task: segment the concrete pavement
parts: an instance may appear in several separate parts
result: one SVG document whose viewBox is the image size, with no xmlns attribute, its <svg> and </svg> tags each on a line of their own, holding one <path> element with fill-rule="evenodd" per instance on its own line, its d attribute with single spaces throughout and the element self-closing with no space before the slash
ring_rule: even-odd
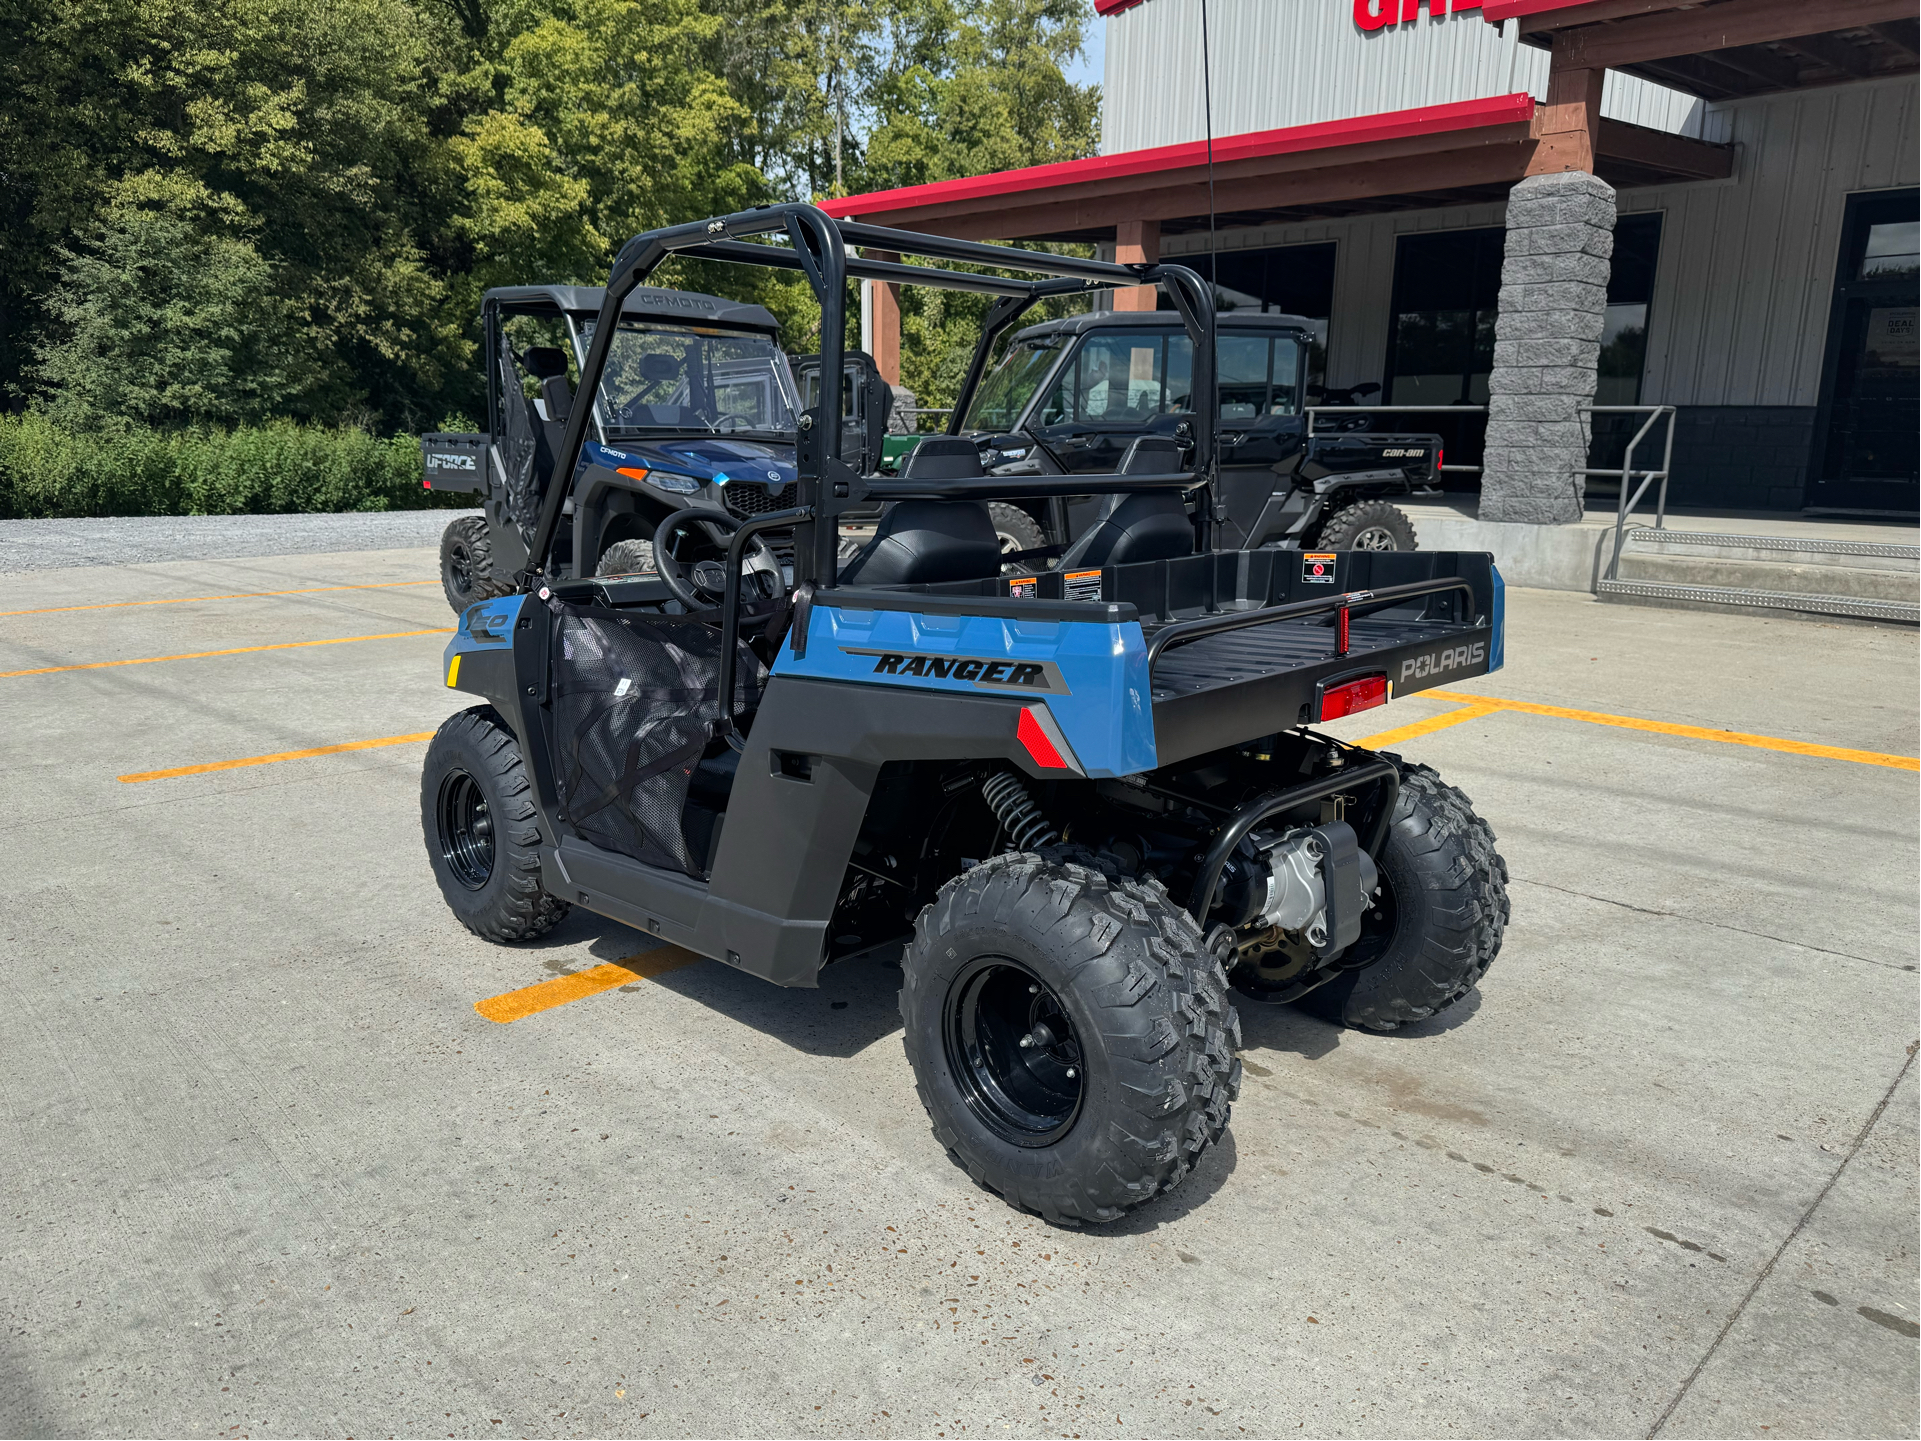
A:
<svg viewBox="0 0 1921 1441">
<path fill-rule="evenodd" d="M 932 1141 L 898 1041 L 897 969 L 863 960 L 829 970 L 819 991 L 788 991 L 666 952 L 633 963 L 653 976 L 503 1025 L 475 1014 L 482 999 L 649 951 L 646 938 L 578 911 L 541 943 L 496 949 L 460 930 L 439 900 L 421 850 L 417 742 L 131 784 L 116 776 L 426 732 L 465 701 L 437 685 L 446 607 L 426 548 L 50 570 L 7 578 L 0 639 L 0 760 L 12 821 L 0 833 L 0 1215 L 0 1431 L 7 1434 L 892 1435 L 1914 1435 L 1917 1429 L 1916 778 L 1914 771 L 1504 710 L 1402 743 L 1474 797 L 1513 868 L 1514 925 L 1481 991 L 1437 1022 L 1382 1038 L 1243 1003 L 1248 1081 L 1227 1138 L 1187 1186 L 1110 1229 L 1054 1230 L 974 1187 Z M 1462 691 L 1908 757 L 1918 754 L 1912 631 L 1608 607 L 1574 594 L 1510 591 L 1509 668 Z M 1417 698 L 1343 724 L 1356 737 L 1446 714 L 1459 703 Z"/>
</svg>

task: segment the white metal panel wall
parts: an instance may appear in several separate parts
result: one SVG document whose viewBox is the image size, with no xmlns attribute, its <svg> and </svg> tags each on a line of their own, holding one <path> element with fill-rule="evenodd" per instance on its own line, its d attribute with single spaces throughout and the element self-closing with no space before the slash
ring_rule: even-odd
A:
<svg viewBox="0 0 1921 1441">
<path fill-rule="evenodd" d="M 1705 119 L 1710 130 L 1738 145 L 1736 173 L 1732 180 L 1621 193 L 1621 213 L 1665 211 L 1649 326 L 1649 351 L 1642 398 L 1647 402 L 1689 405 L 1815 405 L 1817 399 L 1846 198 L 1851 192 L 1921 184 L 1916 85 L 1904 79 L 1848 85 L 1711 106 Z"/>
<path fill-rule="evenodd" d="M 1527 91 L 1544 99 L 1548 62 L 1546 52 L 1511 42 L 1473 10 L 1365 32 L 1354 24 L 1351 0 L 1207 0 L 1216 137 Z M 1114 153 L 1200 139 L 1206 134 L 1201 59 L 1201 0 L 1151 0 L 1106 21 L 1102 135 L 1104 153 Z M 1603 114 L 1655 128 L 1686 132 L 1700 105 L 1693 98 L 1641 80 L 1610 73 L 1603 95 Z"/>
</svg>

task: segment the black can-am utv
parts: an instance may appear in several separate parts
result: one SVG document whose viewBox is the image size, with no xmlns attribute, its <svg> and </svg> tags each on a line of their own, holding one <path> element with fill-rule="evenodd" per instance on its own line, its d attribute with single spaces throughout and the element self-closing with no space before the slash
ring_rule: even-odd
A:
<svg viewBox="0 0 1921 1441">
<path fill-rule="evenodd" d="M 1215 311 L 1201 278 L 1177 265 L 1121 266 L 834 221 L 810 205 L 780 205 L 640 235 L 620 252 L 580 374 L 589 394 L 621 355 L 623 302 L 668 255 L 799 269 L 823 312 L 820 401 L 800 415 L 793 505 L 744 519 L 708 501 L 653 577 L 568 577 L 554 559 L 567 491 L 547 490 L 515 593 L 468 606 L 445 658 L 445 683 L 483 702 L 450 717 L 429 747 L 420 793 L 427 854 L 449 908 L 477 935 L 506 944 L 543 934 L 575 904 L 779 985 L 813 986 L 823 965 L 874 952 L 900 956 L 906 1051 L 937 1138 L 974 1178 L 1054 1221 L 1107 1221 L 1179 1183 L 1226 1126 L 1241 1077 L 1234 992 L 1354 1026 L 1390 1030 L 1458 1003 L 1496 958 L 1508 912 L 1505 869 L 1488 826 L 1431 769 L 1334 740 L 1312 727 L 1502 664 L 1503 584 L 1487 554 L 1215 549 L 1213 428 L 1199 427 L 1185 453 L 1172 437 L 1140 435 L 1103 472 L 990 476 L 964 436 L 923 441 L 893 478 L 863 472 L 840 457 L 843 303 L 849 276 L 1033 298 L 1156 283 L 1173 298 L 1196 357 L 1193 392 L 1212 410 Z M 987 503 L 1111 496 L 1079 565 L 1007 575 Z M 888 501 L 874 537 L 841 564 L 841 520 Z M 557 447 L 558 473 L 571 474 L 593 430 L 576 406 Z M 988 273 L 857 257 L 855 247 L 992 268 Z"/>
<path fill-rule="evenodd" d="M 1226 549 L 1409 550 L 1416 548 L 1415 528 L 1393 498 L 1437 494 L 1442 451 L 1436 434 L 1376 431 L 1360 415 L 1307 424 L 1310 322 L 1290 315 L 1227 311 L 1216 318 L 1215 515 L 1217 544 Z M 949 430 L 975 440 L 992 474 L 1071 476 L 1111 471 L 1133 441 L 1148 435 L 1174 440 L 1190 464 L 1196 425 L 1194 347 L 1178 311 L 1097 312 L 1044 322 L 1017 332 L 990 373 L 987 358 L 1021 306 L 1015 298 L 992 311 Z M 1071 545 L 1089 530 L 1112 499 L 1094 495 L 996 503 L 993 516 L 1009 550 Z"/>
<path fill-rule="evenodd" d="M 796 419 L 802 404 L 788 359 L 777 346 L 778 322 L 766 309 L 696 293 L 642 287 L 625 297 L 594 404 L 582 408 L 587 425 L 546 566 L 556 575 L 652 573 L 655 545 L 689 543 L 674 518 L 689 507 L 716 509 L 738 520 L 794 505 Z M 452 521 L 442 538 L 442 586 L 453 609 L 514 590 L 516 573 L 523 569 L 576 401 L 576 382 L 598 324 L 605 294 L 600 288 L 555 285 L 496 288 L 485 293 L 482 313 L 489 429 L 483 434 L 437 432 L 422 436 L 424 483 L 431 490 L 476 493 L 483 513 Z M 849 353 L 844 454 L 859 469 L 885 429 L 891 395 L 866 356 Z"/>
</svg>

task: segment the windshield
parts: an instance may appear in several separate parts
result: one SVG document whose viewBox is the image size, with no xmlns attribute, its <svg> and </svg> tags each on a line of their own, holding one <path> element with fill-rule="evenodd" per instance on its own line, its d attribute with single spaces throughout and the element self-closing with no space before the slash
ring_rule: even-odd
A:
<svg viewBox="0 0 1921 1441">
<path fill-rule="evenodd" d="M 794 431 L 794 383 L 784 354 L 765 336 L 623 320 L 612 345 L 600 389 L 601 417 L 609 433 L 657 431 L 725 433 Z M 583 342 L 591 342 L 593 322 L 583 324 Z"/>
<path fill-rule="evenodd" d="M 961 429 L 965 431 L 988 431 L 1007 430 L 1013 426 L 1052 366 L 1058 351 L 1058 343 L 1048 337 L 1015 343 L 998 368 L 980 385 Z"/>
</svg>

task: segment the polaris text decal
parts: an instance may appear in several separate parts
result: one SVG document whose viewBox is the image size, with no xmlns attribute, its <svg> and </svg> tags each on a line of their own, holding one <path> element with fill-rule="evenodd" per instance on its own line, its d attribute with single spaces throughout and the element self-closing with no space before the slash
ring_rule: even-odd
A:
<svg viewBox="0 0 1921 1441">
<path fill-rule="evenodd" d="M 882 650 L 841 647 L 843 654 L 876 657 L 872 675 L 900 678 L 948 679 L 967 682 L 981 688 L 1064 695 L 1071 693 L 1056 664 L 1050 661 L 1021 661 L 1005 659 L 925 655 Z"/>
<path fill-rule="evenodd" d="M 1404 685 L 1410 679 L 1442 674 L 1451 670 L 1482 664 L 1486 661 L 1486 642 L 1478 641 L 1471 644 L 1454 647 L 1403 661 L 1399 681 Z"/>
</svg>

